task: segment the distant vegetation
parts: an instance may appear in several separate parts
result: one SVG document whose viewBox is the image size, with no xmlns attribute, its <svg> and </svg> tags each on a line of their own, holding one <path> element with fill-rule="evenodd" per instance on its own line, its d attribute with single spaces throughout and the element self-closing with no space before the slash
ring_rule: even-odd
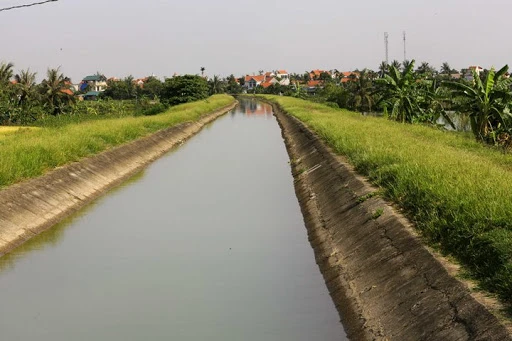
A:
<svg viewBox="0 0 512 341">
<path fill-rule="evenodd" d="M 512 206 L 510 198 L 512 191 L 512 155 L 504 155 L 498 150 L 488 148 L 465 134 L 448 132 L 421 125 L 406 125 L 376 117 L 365 116 L 346 110 L 334 109 L 325 105 L 288 97 L 273 96 L 267 98 L 280 104 L 283 109 L 300 119 L 315 131 L 338 153 L 345 155 L 361 174 L 366 175 L 373 183 L 381 188 L 384 196 L 399 205 L 430 243 L 455 256 L 478 279 L 483 287 L 500 295 L 507 303 L 512 303 Z M 401 121 L 410 114 L 397 114 Z"/>
<path fill-rule="evenodd" d="M 204 78 L 196 75 L 188 75 L 166 78 L 163 82 L 154 77 L 148 77 L 142 86 L 137 85 L 131 76 L 121 80 L 109 80 L 107 89 L 99 95 L 100 102 L 82 101 L 78 100 L 80 92 L 75 93 L 70 80 L 57 69 L 49 69 L 45 78 L 40 84 L 36 83 L 36 74 L 28 70 L 23 70 L 15 75 L 13 63 L 0 63 L 0 125 L 40 125 L 44 122 L 56 123 L 61 121 L 86 120 L 88 116 L 108 115 L 113 116 L 126 116 L 153 115 L 163 112 L 171 106 L 204 99 L 213 94 L 221 93 L 225 90 L 219 87 L 218 77 L 216 85 L 215 78 L 210 82 Z M 75 117 L 70 120 L 64 117 Z"/>
<path fill-rule="evenodd" d="M 436 126 L 456 126 L 454 121 L 468 121 L 470 128 L 477 140 L 492 144 L 508 147 L 512 144 L 512 122 L 510 112 L 512 104 L 511 80 L 506 66 L 497 71 L 493 69 L 487 70 L 465 69 L 458 71 L 451 68 L 448 63 L 444 63 L 439 71 L 423 61 L 416 69 L 415 60 L 402 62 L 394 61 L 388 65 L 384 61 L 376 72 L 368 69 L 351 71 L 348 76 L 336 70 L 290 75 L 291 84 L 287 86 L 275 84 L 266 88 L 259 86 L 249 92 L 257 94 L 276 94 L 295 97 L 321 103 L 337 108 L 343 108 L 367 114 L 381 115 L 403 123 L 421 123 Z"/>
</svg>

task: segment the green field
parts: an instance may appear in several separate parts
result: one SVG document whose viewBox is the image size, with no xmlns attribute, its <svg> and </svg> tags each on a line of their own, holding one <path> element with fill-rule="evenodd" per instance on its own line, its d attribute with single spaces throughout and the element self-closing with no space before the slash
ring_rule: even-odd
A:
<svg viewBox="0 0 512 341">
<path fill-rule="evenodd" d="M 380 118 L 363 116 L 359 114 L 289 97 L 264 96 L 280 105 L 282 109 L 303 121 L 329 144 L 338 153 L 346 156 L 358 172 L 366 176 L 375 184 L 381 187 L 384 198 L 398 204 L 431 244 L 456 257 L 479 282 L 481 286 L 497 294 L 509 304 L 512 300 L 512 156 L 503 154 L 500 150 L 480 144 L 467 134 L 450 132 L 420 125 L 406 125 Z"/>
<path fill-rule="evenodd" d="M 0 132 L 0 188 L 23 180 L 41 175 L 47 171 L 54 168 L 100 152 L 112 147 L 147 135 L 164 128 L 188 121 L 193 121 L 205 114 L 228 105 L 234 102 L 234 98 L 226 95 L 217 95 L 204 100 L 172 107 L 164 113 L 152 116 L 146 116 L 115 118 L 106 119 L 99 116 L 98 119 L 89 119 L 79 123 L 62 124 L 53 124 L 49 126 L 35 129 L 14 127 L 1 127 Z"/>
</svg>

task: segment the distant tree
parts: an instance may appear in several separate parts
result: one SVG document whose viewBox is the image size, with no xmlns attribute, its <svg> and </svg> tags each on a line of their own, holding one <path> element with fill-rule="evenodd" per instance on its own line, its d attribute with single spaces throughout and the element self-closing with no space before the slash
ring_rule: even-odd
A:
<svg viewBox="0 0 512 341">
<path fill-rule="evenodd" d="M 317 96 L 323 99 L 324 101 L 332 103 L 336 103 L 337 107 L 344 108 L 348 107 L 349 98 L 350 94 L 344 87 L 337 85 L 333 83 L 326 83 L 324 87 L 318 90 Z"/>
<path fill-rule="evenodd" d="M 44 104 L 51 114 L 56 115 L 64 113 L 75 101 L 74 96 L 67 93 L 66 90 L 70 90 L 70 84 L 67 84 L 65 76 L 60 72 L 60 68 L 55 69 L 48 69 L 46 78 L 42 81 L 41 86 L 42 97 L 44 102 Z"/>
<path fill-rule="evenodd" d="M 161 95 L 163 88 L 163 82 L 157 78 L 153 76 L 149 76 L 144 83 L 142 88 L 138 89 L 139 93 L 143 96 L 154 99 L 155 98 L 159 98 Z"/>
<path fill-rule="evenodd" d="M 130 75 L 130 76 L 126 77 L 122 80 L 109 80 L 107 83 L 107 89 L 103 92 L 102 96 L 118 100 L 136 99 L 138 94 L 138 90 L 136 85 L 134 82 L 134 77 Z"/>
<path fill-rule="evenodd" d="M 390 65 L 394 67 L 398 70 L 400 70 L 402 66 L 402 62 L 401 64 L 398 60 L 393 60 L 391 64 Z"/>
<path fill-rule="evenodd" d="M 205 67 L 201 67 L 200 69 L 201 73 L 201 76 L 204 77 L 204 75 Z"/>
<path fill-rule="evenodd" d="M 428 62 L 422 62 L 418 67 L 416 71 L 416 72 L 420 77 L 425 78 L 429 78 L 433 77 L 436 72 L 436 71 L 433 67 L 432 68 Z"/>
<path fill-rule="evenodd" d="M 508 64 L 496 72 L 493 67 L 488 73 L 483 80 L 477 74 L 475 70 L 472 71 L 474 80 L 471 84 L 466 84 L 458 82 L 444 82 L 443 84 L 452 90 L 452 95 L 466 99 L 459 104 L 459 111 L 468 112 L 473 133 L 476 139 L 480 141 L 490 141 L 496 139 L 495 132 L 498 128 L 505 129 L 510 128 L 510 123 L 511 117 L 510 108 L 512 104 L 512 94 L 510 88 L 512 80 L 504 77 L 508 70 Z"/>
<path fill-rule="evenodd" d="M 223 93 L 225 91 L 226 83 L 226 82 L 221 79 L 219 75 L 214 75 L 214 77 L 208 81 L 210 95 Z"/>
<path fill-rule="evenodd" d="M 14 64 L 9 62 L 10 63 L 0 63 L 0 85 L 4 85 L 8 84 L 13 76 L 13 72 Z"/>
<path fill-rule="evenodd" d="M 374 88 L 372 80 L 370 74 L 367 69 L 365 69 L 359 73 L 359 77 L 355 77 L 350 83 L 349 81 L 348 89 L 350 93 L 349 106 L 354 110 L 361 112 L 371 112 L 374 104 L 374 98 L 373 96 Z"/>
<path fill-rule="evenodd" d="M 442 65 L 440 70 L 442 74 L 444 74 L 450 76 L 452 72 L 452 70 L 448 62 L 444 62 Z"/>
<path fill-rule="evenodd" d="M 384 61 L 382 61 L 379 65 L 378 69 L 379 71 L 379 77 L 381 77 L 381 78 L 388 73 L 388 64 Z"/>
<path fill-rule="evenodd" d="M 36 98 L 36 73 L 30 72 L 30 70 L 23 70 L 18 74 L 16 74 L 14 78 L 16 82 L 15 86 L 18 99 L 18 105 L 25 105 L 29 101 Z"/>
<path fill-rule="evenodd" d="M 410 60 L 404 60 L 402 63 L 402 71 L 408 68 L 411 62 Z"/>
<path fill-rule="evenodd" d="M 169 78 L 166 78 L 163 86 L 162 99 L 173 105 L 190 102 L 207 98 L 209 94 L 209 88 L 208 83 L 203 77 L 192 75 L 186 75 Z"/>
<path fill-rule="evenodd" d="M 321 72 L 319 76 L 319 80 L 321 80 L 325 82 L 332 82 L 333 80 L 331 75 L 327 72 Z"/>
<path fill-rule="evenodd" d="M 375 80 L 380 86 L 379 90 L 382 97 L 381 103 L 391 119 L 404 123 L 411 123 L 416 121 L 421 111 L 418 95 L 416 91 L 416 81 L 413 70 L 414 66 L 414 60 L 412 60 L 409 66 L 401 72 L 392 65 L 389 68 L 389 74 L 384 76 L 385 77 Z"/>
<path fill-rule="evenodd" d="M 226 88 L 226 92 L 232 94 L 237 94 L 242 92 L 242 87 L 237 81 L 234 75 L 232 73 L 231 75 L 227 77 L 226 82 L 227 80 Z"/>
</svg>

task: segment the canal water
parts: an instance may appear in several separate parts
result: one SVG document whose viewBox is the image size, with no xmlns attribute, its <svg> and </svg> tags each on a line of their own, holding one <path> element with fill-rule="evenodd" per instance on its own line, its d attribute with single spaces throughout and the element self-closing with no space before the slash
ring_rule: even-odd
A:
<svg viewBox="0 0 512 341">
<path fill-rule="evenodd" d="M 314 259 L 295 194 L 287 155 L 278 125 L 269 105 L 245 100 L 239 107 L 202 130 L 198 135 L 154 163 L 145 171 L 69 219 L 30 241 L 12 253 L 0 258 L 0 340 L 67 340 L 219 340 L 269 341 L 346 340 L 339 318 Z"/>
</svg>

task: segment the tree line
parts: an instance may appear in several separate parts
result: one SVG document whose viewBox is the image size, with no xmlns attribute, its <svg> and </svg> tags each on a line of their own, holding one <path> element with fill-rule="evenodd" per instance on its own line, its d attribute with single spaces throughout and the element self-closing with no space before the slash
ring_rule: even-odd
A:
<svg viewBox="0 0 512 341">
<path fill-rule="evenodd" d="M 493 69 L 480 71 L 464 69 L 459 72 L 450 67 L 448 63 L 444 63 L 439 71 L 424 61 L 415 69 L 415 60 L 401 62 L 395 61 L 389 64 L 381 63 L 377 71 L 366 69 L 352 72 L 348 80 L 343 82 L 341 77 L 333 77 L 331 73 L 324 72 L 313 79 L 320 81 L 320 85 L 312 91 L 308 91 L 307 82 L 312 79 L 310 73 L 290 75 L 291 83 L 288 87 L 277 84 L 267 88 L 257 87 L 253 92 L 261 93 L 287 95 L 324 103 L 328 105 L 365 113 L 381 113 L 390 119 L 405 123 L 423 123 L 435 125 L 448 125 L 456 128 L 454 121 L 463 118 L 468 120 L 472 132 L 477 140 L 488 143 L 501 145 L 507 147 L 512 144 L 512 117 L 510 113 L 512 105 L 512 80 L 509 76 L 507 65 L 498 70 Z"/>
<path fill-rule="evenodd" d="M 18 73 L 14 73 L 14 63 L 0 63 L 0 125 L 29 124 L 48 116 L 89 114 L 100 112 L 104 114 L 104 110 L 96 110 L 98 106 L 91 106 L 79 101 L 76 95 L 87 91 L 75 92 L 70 79 L 63 74 L 59 69 L 48 69 L 45 77 L 40 83 L 36 82 L 36 73 L 29 70 L 22 70 Z M 198 75 L 185 75 L 168 78 L 162 81 L 155 77 L 147 77 L 142 87 L 135 83 L 132 75 L 121 80 L 109 80 L 107 89 L 99 95 L 99 100 L 126 100 L 128 108 L 132 109 L 133 114 L 153 115 L 163 111 L 171 106 L 207 98 L 211 94 L 223 92 L 226 90 L 220 87 L 219 77 L 215 77 L 210 81 Z M 109 108 L 113 106 L 105 106 Z"/>
</svg>

